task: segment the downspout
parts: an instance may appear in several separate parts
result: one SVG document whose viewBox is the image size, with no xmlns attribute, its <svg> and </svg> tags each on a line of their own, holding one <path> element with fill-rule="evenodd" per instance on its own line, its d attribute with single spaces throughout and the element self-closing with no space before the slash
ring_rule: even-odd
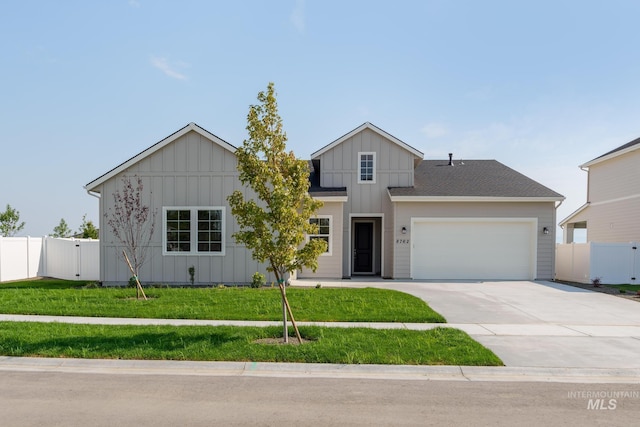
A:
<svg viewBox="0 0 640 427">
<path fill-rule="evenodd" d="M 100 248 L 99 257 L 100 263 L 99 272 L 100 280 L 102 283 L 103 277 L 104 279 L 102 268 L 103 265 L 102 254 L 103 251 Z M 96 198 L 100 201 L 100 206 L 101 204 L 101 194 L 90 190 L 85 187 L 87 194 Z M 100 234 L 104 233 L 103 232 L 103 227 L 98 223 L 99 232 L 99 236 L 98 237 L 100 241 L 100 245 L 102 245 L 102 240 Z"/>
<path fill-rule="evenodd" d="M 589 167 L 585 167 L 582 165 L 579 166 L 579 167 L 581 171 L 587 172 L 587 198 L 586 202 L 589 203 L 590 201 L 590 195 L 589 197 L 590 191 L 590 182 L 589 171 Z"/>
</svg>

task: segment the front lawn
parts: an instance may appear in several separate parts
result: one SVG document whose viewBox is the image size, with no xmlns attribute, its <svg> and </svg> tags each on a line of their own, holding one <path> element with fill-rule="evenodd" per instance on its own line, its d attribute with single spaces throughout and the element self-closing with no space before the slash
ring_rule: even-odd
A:
<svg viewBox="0 0 640 427">
<path fill-rule="evenodd" d="M 135 300 L 135 288 L 91 288 L 82 283 L 57 280 L 36 280 L 0 284 L 0 313 L 15 314 L 141 318 L 243 320 L 280 320 L 282 315 L 279 290 L 275 288 L 263 288 L 257 289 L 237 287 L 215 288 L 155 288 L 145 289 L 149 301 Z M 364 289 L 342 288 L 287 288 L 287 295 L 296 321 L 400 322 L 413 323 L 442 323 L 446 320 L 419 298 L 397 291 L 369 288 Z"/>
<path fill-rule="evenodd" d="M 300 327 L 301 335 L 310 342 L 300 345 L 260 344 L 257 339 L 281 337 L 282 329 L 278 327 L 260 328 L 256 327 L 150 326 L 116 326 L 52 323 L 0 322 L 0 354 L 10 356 L 173 360 L 242 361 L 354 364 L 452 365 L 499 366 L 503 364 L 495 354 L 470 338 L 466 333 L 455 329 L 441 328 L 425 331 L 397 330 L 380 330 L 364 328 L 338 328 Z"/>
</svg>

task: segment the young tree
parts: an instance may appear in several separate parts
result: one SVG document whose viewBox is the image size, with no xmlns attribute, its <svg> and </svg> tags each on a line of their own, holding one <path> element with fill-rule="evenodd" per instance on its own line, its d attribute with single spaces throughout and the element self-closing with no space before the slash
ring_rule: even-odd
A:
<svg viewBox="0 0 640 427">
<path fill-rule="evenodd" d="M 81 236 L 81 238 L 90 239 L 99 239 L 99 232 L 91 220 L 87 221 L 86 218 L 86 213 L 82 218 L 82 223 L 78 232 Z"/>
<path fill-rule="evenodd" d="M 282 121 L 278 113 L 274 84 L 270 83 L 266 91 L 258 94 L 259 105 L 251 105 L 247 120 L 248 138 L 236 152 L 241 182 L 253 190 L 260 201 L 245 198 L 242 191 L 236 191 L 227 198 L 240 229 L 233 234 L 234 238 L 252 251 L 254 259 L 267 264 L 267 269 L 274 273 L 280 287 L 283 306 L 283 340 L 288 343 L 287 314 L 288 310 L 299 340 L 301 339 L 287 301 L 284 280 L 286 274 L 304 267 L 317 270 L 317 257 L 326 250 L 326 241 L 319 239 L 312 239 L 305 243 L 305 235 L 317 233 L 317 225 L 309 222 L 310 217 L 322 206 L 322 202 L 315 200 L 309 196 L 309 169 L 306 161 L 297 159 L 292 152 L 286 153 L 286 136 L 282 127 Z"/>
<path fill-rule="evenodd" d="M 53 233 L 50 235 L 55 238 L 66 238 L 70 236 L 71 236 L 72 232 L 68 225 L 64 219 L 65 218 L 61 218 L 60 222 L 55 228 L 54 226 Z"/>
<path fill-rule="evenodd" d="M 141 296 L 147 299 L 138 277 L 139 270 L 146 261 L 149 245 L 155 229 L 156 211 L 144 204 L 142 198 L 143 186 L 142 179 L 136 175 L 133 179 L 127 176 L 122 176 L 122 190 L 116 190 L 113 194 L 114 202 L 113 209 L 109 209 L 105 214 L 106 222 L 113 234 L 123 246 L 122 257 L 127 263 L 137 284 L 136 291 L 137 299 Z"/>
<path fill-rule="evenodd" d="M 8 204 L 7 203 L 5 212 L 0 212 L 0 236 L 8 237 L 12 237 L 24 228 L 26 222 L 19 222 L 20 217 L 20 213 Z"/>
</svg>

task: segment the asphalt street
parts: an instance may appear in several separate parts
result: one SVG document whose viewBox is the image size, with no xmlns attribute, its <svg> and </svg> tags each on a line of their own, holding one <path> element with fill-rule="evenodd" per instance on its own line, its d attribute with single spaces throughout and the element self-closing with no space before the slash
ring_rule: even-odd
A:
<svg viewBox="0 0 640 427">
<path fill-rule="evenodd" d="M 488 425 L 498 426 L 535 425 L 589 426 L 593 425 L 624 426 L 636 425 L 640 410 L 640 393 L 637 386 L 625 384 L 587 384 L 510 382 L 428 381 L 385 379 L 311 378 L 194 375 L 150 375 L 49 372 L 14 372 L 0 374 L 0 424 L 4 426 L 79 426 L 154 426 L 329 426 L 338 425 L 361 426 Z"/>
</svg>

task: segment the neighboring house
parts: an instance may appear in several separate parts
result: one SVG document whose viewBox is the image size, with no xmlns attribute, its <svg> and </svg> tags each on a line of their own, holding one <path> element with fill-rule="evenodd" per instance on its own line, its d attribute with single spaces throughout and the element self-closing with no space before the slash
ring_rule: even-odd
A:
<svg viewBox="0 0 640 427">
<path fill-rule="evenodd" d="M 579 166 L 588 173 L 587 202 L 559 224 L 563 229 L 563 243 L 574 243 L 574 229 L 586 229 L 586 242 L 616 243 L 621 242 L 640 242 L 640 137 L 581 165 Z"/>
<path fill-rule="evenodd" d="M 360 275 L 402 279 L 553 279 L 556 206 L 564 197 L 494 160 L 445 161 L 423 160 L 423 153 L 369 123 L 365 123 L 311 155 L 310 195 L 325 202 L 312 221 L 318 224 L 318 234 L 309 237 L 328 241 L 328 251 L 319 257 L 319 267 L 315 273 L 307 270 L 296 272 L 300 278 L 347 278 Z M 235 147 L 192 123 L 85 186 L 87 191 L 100 197 L 100 213 L 102 217 L 113 204 L 112 195 L 124 174 L 143 178 L 147 204 L 160 213 L 149 259 L 139 276 L 145 282 L 188 283 L 188 267 L 195 266 L 196 283 L 247 283 L 255 271 L 264 272 L 264 267 L 253 261 L 249 250 L 234 242 L 231 235 L 238 229 L 227 202 L 227 196 L 237 189 L 243 189 L 238 177 Z M 101 280 L 106 283 L 125 283 L 131 274 L 117 256 L 118 248 L 108 229 L 101 227 Z M 172 231 L 177 228 L 186 230 L 187 241 L 181 240 Z M 198 222 L 216 233 L 198 234 Z"/>
<path fill-rule="evenodd" d="M 640 284 L 640 222 L 640 137 L 581 165 L 579 167 L 588 173 L 587 202 L 559 224 L 563 229 L 563 244 L 557 244 L 556 279 L 587 283 L 597 280 L 604 284 Z M 575 230 L 586 230 L 586 243 L 575 243 Z"/>
</svg>

